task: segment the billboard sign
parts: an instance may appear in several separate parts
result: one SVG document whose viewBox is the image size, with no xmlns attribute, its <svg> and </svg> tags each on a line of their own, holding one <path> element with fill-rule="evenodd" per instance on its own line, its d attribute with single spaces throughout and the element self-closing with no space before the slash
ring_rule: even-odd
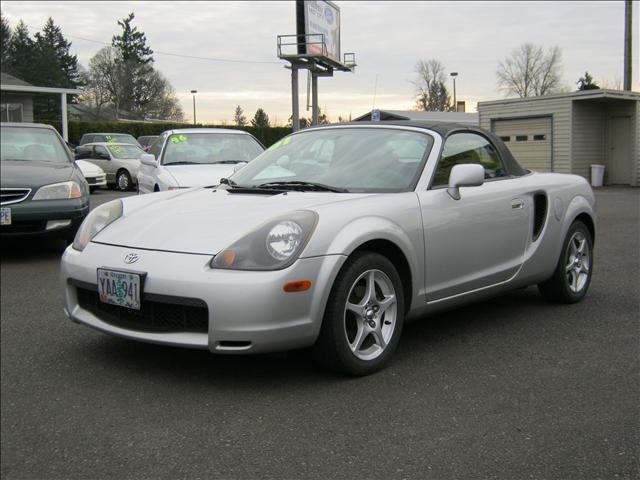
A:
<svg viewBox="0 0 640 480">
<path fill-rule="evenodd" d="M 298 8 L 298 35 L 306 35 L 306 51 L 299 53 L 304 53 L 308 55 L 319 55 L 326 56 L 337 62 L 341 62 L 340 43 L 340 8 L 332 2 L 327 0 L 305 0 L 297 3 L 303 8 Z M 304 31 L 300 32 L 300 27 L 303 27 Z M 321 41 L 324 40 L 324 49 Z"/>
</svg>

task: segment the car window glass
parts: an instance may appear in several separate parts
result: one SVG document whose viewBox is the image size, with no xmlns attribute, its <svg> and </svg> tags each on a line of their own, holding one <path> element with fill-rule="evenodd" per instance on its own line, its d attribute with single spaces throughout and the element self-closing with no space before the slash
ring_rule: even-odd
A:
<svg viewBox="0 0 640 480">
<path fill-rule="evenodd" d="M 98 145 L 95 146 L 94 154 L 95 158 L 101 158 L 108 159 L 110 158 L 109 154 L 107 150 L 104 146 Z"/>
<path fill-rule="evenodd" d="M 250 186 L 277 181 L 314 182 L 355 192 L 391 192 L 406 191 L 413 188 L 422 169 L 423 162 L 431 148 L 433 140 L 430 135 L 409 131 L 379 128 L 335 128 L 304 132 L 286 137 L 273 145 L 264 153 L 232 176 L 233 180 L 240 185 Z"/>
<path fill-rule="evenodd" d="M 91 157 L 92 147 L 80 146 L 76 148 L 76 159 L 84 159 L 89 158 Z"/>
<path fill-rule="evenodd" d="M 163 165 L 190 163 L 207 164 L 241 162 L 248 162 L 252 160 L 262 152 L 262 148 L 252 136 L 245 135 L 218 133 L 182 133 L 169 135 L 162 161 Z"/>
<path fill-rule="evenodd" d="M 142 149 L 134 145 L 111 145 L 107 148 L 111 151 L 113 157 L 120 159 L 135 159 L 139 158 L 144 152 Z"/>
<path fill-rule="evenodd" d="M 68 151 L 54 131 L 49 129 L 42 128 L 2 127 L 0 153 L 2 161 L 8 160 L 25 161 L 38 161 L 56 163 L 67 163 L 71 161 Z"/>
<path fill-rule="evenodd" d="M 432 183 L 433 186 L 443 186 L 448 184 L 450 172 L 454 165 L 463 164 L 478 164 L 482 165 L 485 171 L 485 179 L 489 179 L 498 178 L 506 176 L 506 171 L 494 147 L 487 139 L 480 135 L 473 133 L 459 133 L 451 135 L 446 141 Z"/>
<path fill-rule="evenodd" d="M 160 155 L 163 144 L 166 138 L 166 135 L 162 135 L 155 140 L 150 149 L 149 152 L 151 154 L 158 160 Z"/>
</svg>

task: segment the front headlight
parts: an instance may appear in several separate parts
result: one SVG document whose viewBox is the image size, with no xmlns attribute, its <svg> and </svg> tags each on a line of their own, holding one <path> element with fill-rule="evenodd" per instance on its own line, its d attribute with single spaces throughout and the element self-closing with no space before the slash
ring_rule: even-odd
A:
<svg viewBox="0 0 640 480">
<path fill-rule="evenodd" d="M 285 216 L 273 219 L 261 225 L 216 255 L 209 264 L 213 268 L 239 270 L 278 270 L 288 267 L 296 260 L 308 241 L 316 225 L 318 216 L 315 212 L 303 210 L 293 212 Z"/>
<path fill-rule="evenodd" d="M 104 204 L 94 209 L 86 218 L 81 225 L 77 232 L 72 246 L 76 250 L 83 251 L 84 249 L 94 236 L 114 221 L 122 216 L 123 208 L 121 200 L 115 200 Z"/>
<path fill-rule="evenodd" d="M 43 200 L 66 199 L 80 198 L 82 195 L 82 191 L 78 183 L 71 181 L 47 185 L 38 189 L 33 198 L 33 200 Z"/>
</svg>

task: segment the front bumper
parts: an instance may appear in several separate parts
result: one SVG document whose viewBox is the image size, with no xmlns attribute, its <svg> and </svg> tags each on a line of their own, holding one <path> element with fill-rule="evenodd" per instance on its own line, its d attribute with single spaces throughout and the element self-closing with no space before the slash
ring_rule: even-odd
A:
<svg viewBox="0 0 640 480">
<path fill-rule="evenodd" d="M 314 343 L 319 331 L 327 299 L 335 278 L 346 257 L 337 255 L 300 259 L 286 270 L 261 272 L 219 270 L 208 267 L 212 256 L 143 250 L 100 244 L 91 242 L 81 253 L 68 246 L 62 258 L 61 278 L 68 315 L 72 320 L 111 334 L 136 340 L 167 345 L 207 349 L 215 353 L 257 353 L 285 350 L 308 346 Z M 208 324 L 203 332 L 183 331 L 155 332 L 114 324 L 109 317 L 82 307 L 78 299 L 78 285 L 95 285 L 97 281 L 97 269 L 102 267 L 117 270 L 133 270 L 146 274 L 143 289 L 143 297 L 166 297 L 199 300 L 207 304 Z M 286 282 L 303 279 L 312 281 L 312 288 L 306 292 L 285 293 L 282 287 Z M 138 253 L 139 259 L 135 264 L 125 265 L 124 258 L 129 253 Z"/>
<path fill-rule="evenodd" d="M 11 225 L 0 225 L 0 234 L 7 237 L 14 236 L 69 236 L 73 235 L 89 212 L 89 202 L 88 197 L 74 199 L 54 200 L 43 200 L 33 201 L 29 199 L 19 203 L 10 204 L 2 207 L 11 209 Z"/>
<path fill-rule="evenodd" d="M 96 187 L 105 186 L 107 185 L 106 174 L 100 174 L 102 175 L 90 176 L 85 177 L 85 178 L 87 182 L 90 187 Z"/>
</svg>

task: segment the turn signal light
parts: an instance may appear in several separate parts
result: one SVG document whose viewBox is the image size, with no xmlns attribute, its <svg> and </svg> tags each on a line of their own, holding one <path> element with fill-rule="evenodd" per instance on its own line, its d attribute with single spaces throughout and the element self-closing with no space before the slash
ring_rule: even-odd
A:
<svg viewBox="0 0 640 480">
<path fill-rule="evenodd" d="M 285 292 L 299 292 L 306 291 L 310 289 L 312 284 L 310 280 L 299 280 L 297 281 L 292 281 L 284 284 L 283 289 Z"/>
<path fill-rule="evenodd" d="M 232 250 L 226 250 L 222 252 L 223 259 L 226 266 L 230 266 L 233 265 L 235 258 L 235 252 Z"/>
</svg>

